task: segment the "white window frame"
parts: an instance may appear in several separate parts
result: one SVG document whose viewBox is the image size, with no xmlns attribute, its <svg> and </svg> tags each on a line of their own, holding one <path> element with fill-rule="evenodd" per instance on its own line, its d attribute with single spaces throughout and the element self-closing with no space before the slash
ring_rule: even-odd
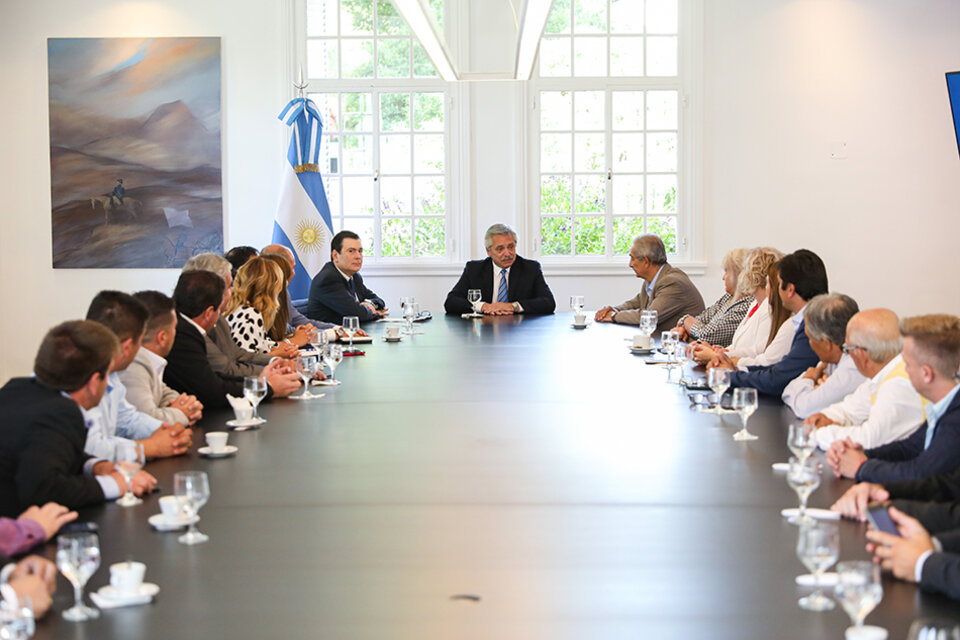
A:
<svg viewBox="0 0 960 640">
<path fill-rule="evenodd" d="M 529 253 L 544 264 L 551 275 L 622 275 L 625 256 L 542 255 L 540 243 L 541 218 L 540 213 L 540 120 L 539 95 L 541 91 L 598 91 L 674 89 L 678 91 L 678 134 L 677 199 L 680 204 L 677 220 L 677 253 L 668 255 L 669 263 L 684 269 L 689 275 L 703 275 L 708 265 L 703 256 L 702 172 L 703 66 L 703 0 L 679 0 L 678 44 L 678 76 L 665 78 L 657 77 L 623 78 L 615 77 L 581 77 L 543 78 L 539 77 L 539 54 L 534 75 L 528 83 L 525 108 L 528 116 L 522 120 L 527 142 L 525 149 L 525 174 L 523 178 L 527 185 L 527 196 L 525 200 L 524 235 L 530 239 Z M 614 132 L 608 108 L 606 138 L 608 144 Z M 606 146 L 606 155 L 609 161 L 612 147 Z M 608 189 L 608 220 L 610 194 Z"/>
<path fill-rule="evenodd" d="M 306 78 L 308 94 L 371 93 L 373 129 L 370 133 L 372 148 L 371 186 L 374 200 L 374 245 L 365 252 L 364 272 L 373 275 L 426 275 L 459 273 L 462 268 L 462 248 L 470 246 L 463 236 L 468 230 L 462 219 L 468 208 L 464 180 L 467 152 L 462 141 L 470 138 L 464 133 L 469 130 L 469 118 L 464 116 L 464 106 L 469 104 L 462 83 L 449 83 L 440 78 L 344 78 L 334 79 Z M 385 257 L 381 255 L 381 229 L 378 223 L 379 191 L 379 114 L 381 93 L 418 93 L 444 93 L 444 160 L 446 219 L 445 240 L 445 255 L 436 257 Z M 296 69 L 302 65 L 305 75 L 309 75 L 306 59 L 307 40 L 306 27 L 306 0 L 287 0 L 291 35 L 288 63 L 290 88 L 296 79 Z M 444 8 L 444 29 L 447 34 L 456 33 L 460 20 L 458 3 L 446 1 Z M 337 177 L 344 175 L 342 164 Z M 412 42 L 417 42 L 416 36 L 410 33 Z M 411 179 L 417 175 L 411 166 Z M 330 212 L 336 219 L 340 212 Z M 415 133 L 411 131 L 411 148 Z M 338 65 L 342 66 L 342 60 L 338 55 Z M 290 133 L 284 132 L 285 140 Z"/>
</svg>

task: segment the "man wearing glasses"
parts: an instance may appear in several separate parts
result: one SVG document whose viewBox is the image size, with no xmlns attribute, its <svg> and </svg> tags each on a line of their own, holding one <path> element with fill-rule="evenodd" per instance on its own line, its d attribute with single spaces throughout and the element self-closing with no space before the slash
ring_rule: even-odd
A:
<svg viewBox="0 0 960 640">
<path fill-rule="evenodd" d="M 850 356 L 859 372 L 867 379 L 851 394 L 806 419 L 804 423 L 817 426 L 816 436 L 819 446 L 826 451 L 834 441 L 848 441 L 870 449 L 904 438 L 914 432 L 924 419 L 923 400 L 911 384 L 901 352 L 903 341 L 899 331 L 899 319 L 895 313 L 887 309 L 870 309 L 855 314 L 848 322 L 843 352 Z"/>
</svg>

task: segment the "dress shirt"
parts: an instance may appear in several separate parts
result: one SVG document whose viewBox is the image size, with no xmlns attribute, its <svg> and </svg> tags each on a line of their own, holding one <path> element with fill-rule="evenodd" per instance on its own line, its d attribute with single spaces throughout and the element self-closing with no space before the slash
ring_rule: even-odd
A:
<svg viewBox="0 0 960 640">
<path fill-rule="evenodd" d="M 747 371 L 750 366 L 769 366 L 780 362 L 790 351 L 796 331 L 795 325 L 786 320 L 778 330 L 773 340 L 760 351 L 756 356 L 739 358 L 737 366 L 740 371 Z M 766 327 L 768 331 L 772 321 L 768 311 Z M 762 336 L 764 345 L 769 334 Z M 759 310 L 756 315 L 760 314 Z"/>
<path fill-rule="evenodd" d="M 765 300 L 760 302 L 756 311 L 743 319 L 737 328 L 727 352 L 730 357 L 745 358 L 755 358 L 766 350 L 770 331 L 771 319 L 769 303 Z"/>
<path fill-rule="evenodd" d="M 126 370 L 117 373 L 126 389 L 126 399 L 138 410 L 164 422 L 188 424 L 189 420 L 184 412 L 169 405 L 179 397 L 179 392 L 172 389 L 163 382 L 163 373 L 167 363 L 166 359 L 141 345 L 135 359 Z"/>
<path fill-rule="evenodd" d="M 208 332 L 204 329 L 193 320 L 182 313 L 179 313 L 180 318 L 184 320 L 190 324 L 198 330 L 202 336 L 206 336 Z"/>
<path fill-rule="evenodd" d="M 947 409 L 960 389 L 960 385 L 954 385 L 953 389 L 937 402 L 927 405 L 926 410 L 927 430 L 925 436 L 924 450 L 928 448 L 933 438 L 937 422 Z"/>
<path fill-rule="evenodd" d="M 931 537 L 935 550 L 928 550 L 922 553 L 915 565 L 915 583 L 920 584 L 922 580 L 922 573 L 923 567 L 928 557 L 935 553 L 943 553 L 943 546 L 937 537 Z"/>
<path fill-rule="evenodd" d="M 492 303 L 497 302 L 496 298 L 498 294 L 502 268 L 498 267 L 494 263 L 493 268 L 493 284 L 492 295 L 493 299 L 489 302 Z M 482 299 L 473 304 L 474 313 L 480 313 L 482 307 L 485 303 Z M 506 268 L 506 287 L 509 292 L 509 279 L 512 266 Z M 517 309 L 522 312 L 523 310 L 522 306 L 517 302 Z"/>
<path fill-rule="evenodd" d="M 42 526 L 35 520 L 28 518 L 14 520 L 10 518 L 0 518 L 0 555 L 7 558 L 24 553 L 31 548 L 46 541 L 46 533 Z"/>
<path fill-rule="evenodd" d="M 902 355 L 897 355 L 874 376 L 860 385 L 856 390 L 841 401 L 824 409 L 822 413 L 837 424 L 816 429 L 816 435 L 819 446 L 825 451 L 833 441 L 849 438 L 868 450 L 910 436 L 924 421 L 924 402 L 903 372 Z M 900 371 L 893 371 L 899 367 Z"/>
<path fill-rule="evenodd" d="M 645 287 L 648 298 L 653 296 L 654 287 L 657 280 L 659 276 L 663 269 L 663 265 L 661 265 L 653 279 L 645 284 Z"/>
<path fill-rule="evenodd" d="M 801 375 L 789 383 L 782 394 L 782 401 L 800 418 L 805 418 L 833 404 L 841 401 L 848 395 L 854 392 L 867 379 L 859 372 L 850 354 L 844 354 L 836 365 L 828 365 L 825 370 L 830 376 L 817 388 L 814 381 Z"/>
<path fill-rule="evenodd" d="M 96 407 L 84 412 L 84 416 L 93 422 L 89 424 L 85 452 L 89 455 L 113 461 L 134 460 L 138 458 L 138 448 L 133 440 L 149 438 L 163 423 L 159 420 L 139 411 L 125 399 L 126 389 L 116 373 L 108 375 L 106 391 L 101 401 Z"/>
<path fill-rule="evenodd" d="M 120 494 L 119 486 L 113 477 L 104 475 L 94 476 L 101 488 L 104 494 L 105 499 L 109 500 L 118 498 Z M 97 457 L 91 457 L 85 461 L 83 468 L 84 475 L 93 475 L 93 468 L 98 462 L 110 460 Z M 78 404 L 81 413 L 88 433 L 88 443 L 90 430 L 94 427 L 94 419 L 89 415 L 88 411 Z M 76 402 L 70 395 L 63 391 L 60 391 L 62 396 L 69 399 L 73 402 Z"/>
</svg>

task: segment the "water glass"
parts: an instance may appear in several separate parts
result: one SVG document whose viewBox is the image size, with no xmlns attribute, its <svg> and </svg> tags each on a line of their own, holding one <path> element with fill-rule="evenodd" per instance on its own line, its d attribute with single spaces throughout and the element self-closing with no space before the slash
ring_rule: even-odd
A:
<svg viewBox="0 0 960 640">
<path fill-rule="evenodd" d="M 328 344 L 324 349 L 322 353 L 323 364 L 330 370 L 330 377 L 328 383 L 334 385 L 338 385 L 341 383 L 335 379 L 335 370 L 337 366 L 342 360 L 343 356 L 342 347 L 336 344 Z"/>
<path fill-rule="evenodd" d="M 794 421 L 789 425 L 787 445 L 800 462 L 807 459 L 814 452 L 817 447 L 815 432 L 815 426 L 807 425 L 800 421 Z"/>
<path fill-rule="evenodd" d="M 582 314 L 584 306 L 584 296 L 574 295 L 576 296 L 570 296 L 570 306 L 574 314 Z"/>
<path fill-rule="evenodd" d="M 835 590 L 835 596 L 849 616 L 854 627 L 862 627 L 866 617 L 879 603 L 883 596 L 879 565 L 870 561 L 849 561 L 838 563 L 837 568 L 838 581 Z"/>
<path fill-rule="evenodd" d="M 310 381 L 316 374 L 318 370 L 318 359 L 317 355 L 311 354 L 301 355 L 297 358 L 297 370 L 304 383 L 304 392 L 298 396 L 291 396 L 301 399 L 312 399 L 320 396 L 313 395 L 309 390 Z"/>
<path fill-rule="evenodd" d="M 83 587 L 99 567 L 101 558 L 98 535 L 94 530 L 60 532 L 58 538 L 58 548 L 56 556 L 56 566 L 74 587 L 74 606 L 64 611 L 61 616 L 68 621 L 83 621 L 99 617 L 99 611 L 83 604 Z"/>
<path fill-rule="evenodd" d="M 912 623 L 908 633 L 907 640 L 960 640 L 960 625 L 950 620 L 935 618 L 919 618 Z"/>
<path fill-rule="evenodd" d="M 469 315 L 471 317 L 482 317 L 482 314 L 477 312 L 475 309 L 476 304 L 481 300 L 482 294 L 480 289 L 469 289 L 467 293 L 467 299 L 470 304 L 472 309 Z"/>
<path fill-rule="evenodd" d="M 413 321 L 417 314 L 419 309 L 415 299 L 413 298 L 407 298 L 407 304 L 402 308 L 402 313 L 405 323 L 405 327 L 403 333 L 407 335 L 413 335 L 414 332 L 413 327 Z"/>
<path fill-rule="evenodd" d="M 0 602 L 0 639 L 7 640 L 26 640 L 34 635 L 35 629 L 35 621 L 30 598 L 25 596 L 18 597 L 15 591 L 8 585 L 0 585 L 0 589 L 3 593 L 3 598 Z"/>
<path fill-rule="evenodd" d="M 252 421 L 257 424 L 265 422 L 258 414 L 258 405 L 266 395 L 267 391 L 267 386 L 266 382 L 262 377 L 256 376 L 248 376 L 244 378 L 243 395 L 251 404 L 253 409 Z"/>
<path fill-rule="evenodd" d="M 184 513 L 190 524 L 187 532 L 178 537 L 178 541 L 187 545 L 199 544 L 209 540 L 209 536 L 198 531 L 196 527 L 196 522 L 199 509 L 209 500 L 210 491 L 207 473 L 199 471 L 175 472 L 174 479 L 174 495 L 180 499 Z"/>
<path fill-rule="evenodd" d="M 708 375 L 707 379 L 708 385 L 717 397 L 717 401 L 712 410 L 716 415 L 722 415 L 723 411 L 722 404 L 722 399 L 723 395 L 730 385 L 730 370 L 723 368 L 713 368 L 708 371 Z"/>
<path fill-rule="evenodd" d="M 358 316 L 348 316 L 343 318 L 343 323 L 342 325 L 349 338 L 349 345 L 348 352 L 352 354 L 356 352 L 353 346 L 353 338 L 359 329 L 360 325 Z"/>
<path fill-rule="evenodd" d="M 668 373 L 667 382 L 672 384 L 672 371 L 674 367 L 674 355 L 676 351 L 679 339 L 679 334 L 674 331 L 663 331 L 661 334 L 661 350 L 667 355 L 668 361 L 667 369 Z"/>
<path fill-rule="evenodd" d="M 747 429 L 748 418 L 756 411 L 758 404 L 757 390 L 754 388 L 735 388 L 733 395 L 733 409 L 739 413 L 742 421 L 742 429 L 733 435 L 734 439 L 738 441 L 748 441 L 758 439 L 758 436 L 750 433 Z"/>
<path fill-rule="evenodd" d="M 839 535 L 837 525 L 832 523 L 816 522 L 808 526 L 800 526 L 797 548 L 798 557 L 804 565 L 814 576 L 815 591 L 811 594 L 800 599 L 798 603 L 801 608 L 813 611 L 820 611 L 831 610 L 835 608 L 835 603 L 823 593 L 820 582 L 822 574 L 837 561 L 839 553 Z"/>
<path fill-rule="evenodd" d="M 655 310 L 642 310 L 641 312 L 639 324 L 639 330 L 647 336 L 652 336 L 658 324 L 658 312 Z"/>
<path fill-rule="evenodd" d="M 134 442 L 135 460 L 128 460 L 118 461 L 115 466 L 124 478 L 126 482 L 126 491 L 122 497 L 115 502 L 122 507 L 130 507 L 142 504 L 143 500 L 135 496 L 132 487 L 132 479 L 141 468 L 145 460 L 143 445 L 138 442 Z"/>
<path fill-rule="evenodd" d="M 819 485 L 821 481 L 818 462 L 810 456 L 802 460 L 797 458 L 790 458 L 787 474 L 787 484 L 797 493 L 800 503 L 797 515 L 788 522 L 804 526 L 811 524 L 814 520 L 808 516 L 806 512 L 808 499 L 811 494 Z"/>
</svg>

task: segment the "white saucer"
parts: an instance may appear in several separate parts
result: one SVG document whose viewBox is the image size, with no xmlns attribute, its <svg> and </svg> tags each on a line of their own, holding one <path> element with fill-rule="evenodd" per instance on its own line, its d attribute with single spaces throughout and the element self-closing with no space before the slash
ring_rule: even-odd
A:
<svg viewBox="0 0 960 640">
<path fill-rule="evenodd" d="M 384 336 L 384 341 L 391 343 L 396 343 L 401 341 L 401 337 L 400 336 L 393 338 Z"/>
<path fill-rule="evenodd" d="M 230 427 L 244 429 L 255 428 L 267 421 L 262 418 L 257 419 L 253 419 L 246 421 L 241 422 L 235 419 L 226 421 L 226 425 Z"/>
<path fill-rule="evenodd" d="M 201 455 L 212 458 L 218 458 L 232 456 L 238 451 L 238 447 L 231 445 L 226 445 L 223 450 L 215 452 L 208 446 L 202 447 L 198 449 L 198 453 Z"/>
<path fill-rule="evenodd" d="M 585 323 L 581 325 L 580 325 L 573 323 L 572 322 L 571 327 L 575 329 L 580 330 L 587 328 L 588 324 L 589 323 Z"/>
<path fill-rule="evenodd" d="M 102 587 L 96 592 L 102 599 L 117 603 L 131 600 L 141 600 L 145 598 L 149 599 L 156 595 L 160 590 L 159 586 L 153 583 L 145 582 L 140 585 L 137 593 L 133 594 L 122 594 L 117 588 L 112 585 L 106 585 Z"/>
<path fill-rule="evenodd" d="M 839 520 L 842 515 L 838 512 L 826 509 L 814 508 L 806 508 L 806 514 L 812 518 L 822 520 Z M 781 516 L 788 518 L 793 518 L 797 516 L 799 512 L 799 508 L 788 508 L 781 511 Z"/>
<path fill-rule="evenodd" d="M 654 348 L 639 348 L 631 346 L 630 348 L 630 352 L 635 355 L 649 355 L 654 352 Z"/>
<path fill-rule="evenodd" d="M 181 529 L 192 523 L 195 523 L 199 521 L 199 516 L 197 515 L 192 518 L 182 518 L 178 521 L 173 523 L 168 522 L 162 513 L 152 515 L 148 519 L 149 524 L 159 531 L 173 531 Z"/>
<path fill-rule="evenodd" d="M 838 579 L 838 574 L 834 572 L 826 572 L 820 575 L 820 587 L 831 587 L 836 586 Z M 798 586 L 809 587 L 814 587 L 816 583 L 812 574 L 801 574 L 796 577 L 795 581 Z"/>
</svg>

